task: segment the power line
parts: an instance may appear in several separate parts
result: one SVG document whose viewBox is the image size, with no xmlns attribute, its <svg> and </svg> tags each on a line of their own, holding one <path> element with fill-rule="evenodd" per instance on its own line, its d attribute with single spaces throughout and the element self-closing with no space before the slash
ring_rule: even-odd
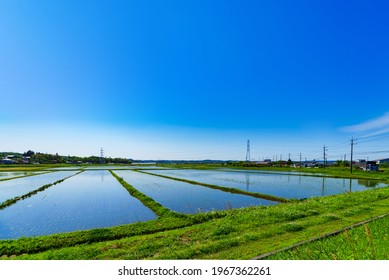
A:
<svg viewBox="0 0 389 280">
<path fill-rule="evenodd" d="M 344 147 L 348 145 L 348 141 L 345 141 L 338 144 L 332 145 L 327 145 L 327 147 L 330 147 L 332 149 L 337 148 Z"/>
<path fill-rule="evenodd" d="M 385 131 L 387 132 L 382 132 L 374 135 L 362 136 L 357 138 L 360 139 L 366 139 L 375 138 L 375 137 L 379 138 L 383 137 L 381 138 L 389 137 L 389 131 Z"/>
</svg>

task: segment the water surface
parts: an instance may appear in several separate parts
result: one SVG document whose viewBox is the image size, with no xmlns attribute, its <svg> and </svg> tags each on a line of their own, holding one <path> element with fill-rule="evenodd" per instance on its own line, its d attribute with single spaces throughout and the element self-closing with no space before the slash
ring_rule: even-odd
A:
<svg viewBox="0 0 389 280">
<path fill-rule="evenodd" d="M 290 199 L 292 198 L 299 199 L 320 196 L 325 196 L 349 192 L 361 191 L 377 187 L 383 187 L 387 185 L 374 180 L 350 179 L 343 179 L 327 177 L 311 176 L 302 176 L 294 174 L 258 172 L 203 170 L 155 170 L 147 172 L 179 178 L 226 187 L 235 188 L 247 191 L 271 195 Z"/>
<path fill-rule="evenodd" d="M 39 171 L 0 171 L 0 180 L 13 178 L 27 176 L 36 175 L 44 173 L 45 172 Z"/>
<path fill-rule="evenodd" d="M 129 194 L 108 171 L 87 171 L 70 178 L 61 183 L 47 189 L 0 211 L 0 239 L 9 239 L 18 238 L 24 236 L 35 236 L 89 229 L 107 227 L 156 219 L 156 215 L 139 201 Z"/>
<path fill-rule="evenodd" d="M 115 171 L 116 174 L 137 189 L 146 195 L 152 198 L 167 208 L 180 213 L 193 213 L 217 210 L 223 210 L 233 208 L 238 208 L 261 205 L 272 205 L 278 203 L 276 202 L 239 194 L 234 194 L 187 183 L 163 178 L 132 171 Z"/>
<path fill-rule="evenodd" d="M 11 199 L 23 195 L 40 188 L 45 185 L 53 183 L 59 180 L 63 179 L 76 173 L 76 171 L 59 171 L 57 172 L 51 172 L 39 175 L 31 176 L 9 180 L 4 181 L 0 181 L 0 203 L 2 203 L 9 199 Z"/>
</svg>

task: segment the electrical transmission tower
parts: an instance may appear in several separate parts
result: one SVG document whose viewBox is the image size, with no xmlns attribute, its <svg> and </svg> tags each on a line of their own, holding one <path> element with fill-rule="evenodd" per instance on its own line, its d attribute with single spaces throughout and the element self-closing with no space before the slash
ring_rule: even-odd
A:
<svg viewBox="0 0 389 280">
<path fill-rule="evenodd" d="M 100 150 L 100 163 L 103 163 L 104 153 L 104 151 L 102 147 Z"/>
<path fill-rule="evenodd" d="M 246 158 L 246 162 L 249 162 L 250 160 L 250 142 L 251 141 L 247 140 L 247 147 Z"/>
</svg>

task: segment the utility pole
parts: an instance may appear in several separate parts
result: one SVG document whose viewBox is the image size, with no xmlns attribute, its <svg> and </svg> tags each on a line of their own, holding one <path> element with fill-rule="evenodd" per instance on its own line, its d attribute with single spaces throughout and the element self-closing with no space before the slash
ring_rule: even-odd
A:
<svg viewBox="0 0 389 280">
<path fill-rule="evenodd" d="M 300 162 L 300 169 L 302 166 L 302 153 L 299 154 Z"/>
<path fill-rule="evenodd" d="M 353 157 L 353 146 L 355 145 L 353 137 L 352 136 L 351 143 L 351 151 L 350 166 L 350 173 L 352 173 Z"/>
<path fill-rule="evenodd" d="M 328 150 L 324 144 L 323 149 L 323 167 L 326 168 L 326 161 L 327 163 L 326 155 L 327 157 L 326 151 L 328 151 Z"/>
<path fill-rule="evenodd" d="M 250 142 L 251 141 L 247 140 L 247 145 L 246 158 L 246 162 L 249 162 L 250 160 Z"/>
</svg>

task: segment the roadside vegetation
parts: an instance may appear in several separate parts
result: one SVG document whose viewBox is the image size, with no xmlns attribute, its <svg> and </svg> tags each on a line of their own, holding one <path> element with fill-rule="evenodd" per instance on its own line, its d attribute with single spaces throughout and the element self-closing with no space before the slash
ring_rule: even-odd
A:
<svg viewBox="0 0 389 280">
<path fill-rule="evenodd" d="M 113 175 L 129 192 L 158 215 L 156 220 L 127 225 L 39 237 L 0 241 L 0 259 L 158 259 L 254 259 L 263 254 L 293 246 L 307 240 L 313 239 L 332 232 L 341 230 L 354 224 L 389 213 L 389 187 L 323 197 L 310 198 L 302 201 L 295 201 L 269 206 L 262 206 L 184 215 L 169 210 L 135 189 L 111 171 Z M 347 229 L 334 236 L 311 242 L 300 247 L 279 253 L 267 258 L 291 259 L 387 259 L 388 238 L 387 231 L 389 218 L 385 218 L 351 229 Z M 377 179 L 388 183 L 388 173 L 387 169 L 381 173 L 356 171 L 352 173 L 352 178 Z M 318 173 L 351 178 L 350 174 L 342 168 L 312 169 L 311 173 Z M 349 240 L 350 248 L 340 252 L 340 246 L 345 244 Z M 276 167 L 267 170 L 286 170 Z M 332 250 L 327 243 L 335 243 Z M 324 248 L 330 253 L 325 255 Z M 293 253 L 298 251 L 297 258 Z"/>
</svg>

